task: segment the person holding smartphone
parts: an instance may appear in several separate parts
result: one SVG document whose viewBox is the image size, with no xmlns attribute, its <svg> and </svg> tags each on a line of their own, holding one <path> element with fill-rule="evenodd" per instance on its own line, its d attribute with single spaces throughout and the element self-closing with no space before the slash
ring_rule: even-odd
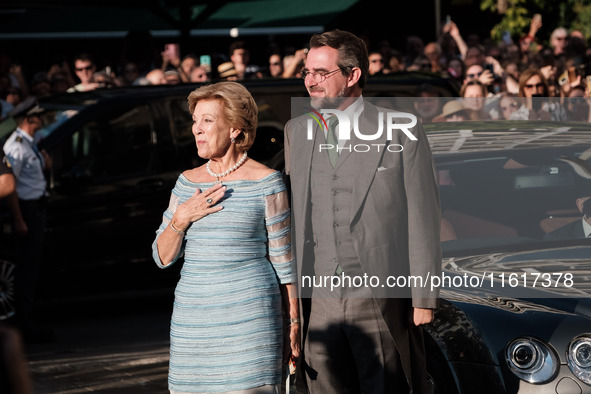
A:
<svg viewBox="0 0 591 394">
<path fill-rule="evenodd" d="M 517 110 L 511 114 L 510 119 L 525 120 L 545 120 L 562 121 L 566 120 L 566 114 L 564 109 L 558 101 L 552 100 L 547 81 L 540 69 L 535 67 L 531 67 L 523 72 L 520 77 L 519 84 L 519 91 L 518 96 L 525 98 L 523 105 Z"/>
<path fill-rule="evenodd" d="M 162 57 L 162 64 L 161 69 L 165 74 L 170 71 L 176 71 L 176 73 L 181 82 L 185 83 L 190 82 L 189 74 L 186 73 L 182 66 L 182 63 L 180 55 L 180 48 L 179 44 L 173 44 L 165 44 L 165 50 L 161 53 Z"/>
</svg>

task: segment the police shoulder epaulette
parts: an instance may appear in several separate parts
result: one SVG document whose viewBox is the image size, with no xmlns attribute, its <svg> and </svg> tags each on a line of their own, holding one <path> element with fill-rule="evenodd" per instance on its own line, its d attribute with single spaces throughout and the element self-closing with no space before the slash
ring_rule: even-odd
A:
<svg viewBox="0 0 591 394">
<path fill-rule="evenodd" d="M 20 143 L 24 140 L 23 139 L 21 136 L 17 136 L 15 140 Z"/>
</svg>

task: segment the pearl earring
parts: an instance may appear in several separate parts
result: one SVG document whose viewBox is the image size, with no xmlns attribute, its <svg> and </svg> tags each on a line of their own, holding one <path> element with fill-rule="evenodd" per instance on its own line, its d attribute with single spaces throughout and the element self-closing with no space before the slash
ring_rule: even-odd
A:
<svg viewBox="0 0 591 394">
<path fill-rule="evenodd" d="M 233 137 L 231 137 L 231 143 L 235 143 L 235 138 Z"/>
</svg>

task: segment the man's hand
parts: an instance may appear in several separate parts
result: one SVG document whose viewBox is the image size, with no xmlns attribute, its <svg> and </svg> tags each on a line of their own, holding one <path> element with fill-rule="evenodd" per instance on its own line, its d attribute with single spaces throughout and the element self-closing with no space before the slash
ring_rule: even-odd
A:
<svg viewBox="0 0 591 394">
<path fill-rule="evenodd" d="M 493 73 L 489 72 L 491 71 L 487 69 L 486 68 L 478 78 L 479 82 L 486 86 L 492 85 L 495 79 Z"/>
<path fill-rule="evenodd" d="M 451 22 L 445 24 L 442 29 L 443 33 L 449 33 L 453 38 L 460 37 L 460 33 L 459 29 L 456 24 L 452 21 L 449 21 Z"/>
<path fill-rule="evenodd" d="M 434 318 L 434 313 L 433 309 L 413 308 L 414 309 L 413 316 L 413 320 L 415 325 L 417 326 L 427 324 L 432 322 Z"/>
<path fill-rule="evenodd" d="M 529 36 L 533 39 L 534 38 L 538 30 L 539 31 L 542 26 L 542 22 L 541 18 L 532 17 L 530 24 Z"/>
</svg>

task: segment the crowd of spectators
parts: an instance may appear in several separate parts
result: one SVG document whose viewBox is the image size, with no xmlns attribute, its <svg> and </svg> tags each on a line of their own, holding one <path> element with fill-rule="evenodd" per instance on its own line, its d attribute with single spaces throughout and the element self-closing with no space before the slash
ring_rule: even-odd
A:
<svg viewBox="0 0 591 394">
<path fill-rule="evenodd" d="M 541 17 L 534 14 L 528 31 L 517 42 L 508 38 L 499 44 L 473 35 L 464 38 L 454 21 L 447 22 L 438 41 L 427 43 L 421 51 L 414 49 L 415 57 L 401 62 L 397 58 L 394 63 L 396 68 L 404 67 L 408 70 L 427 70 L 453 78 L 459 86 L 459 99 L 446 102 L 428 99 L 437 97 L 437 91 L 424 86 L 416 91 L 415 109 L 424 121 L 432 122 L 472 120 L 543 120 L 562 121 L 566 120 L 591 121 L 591 50 L 580 31 L 569 31 L 563 27 L 554 28 L 547 43 L 536 36 L 542 26 Z M 418 41 L 416 37 L 409 41 L 410 48 L 416 48 Z M 435 107 L 438 102 L 442 104 L 440 109 Z"/>
<path fill-rule="evenodd" d="M 417 88 L 415 108 L 423 121 L 443 121 L 473 119 L 491 119 L 590 120 L 591 114 L 591 50 L 581 32 L 555 27 L 547 43 L 536 36 L 542 26 L 541 18 L 533 16 L 529 29 L 519 40 L 505 39 L 499 43 L 473 35 L 462 36 L 459 28 L 451 19 L 445 24 L 437 41 L 425 43 L 419 36 L 407 36 L 404 48 L 394 48 L 385 40 L 378 42 L 367 42 L 369 50 L 369 78 L 405 71 L 429 72 L 447 77 L 457 83 L 458 99 L 444 104 L 428 98 L 437 98 L 437 91 L 426 86 Z M 277 78 L 297 78 L 306 58 L 307 48 L 283 49 L 272 46 L 258 64 L 251 61 L 249 49 L 245 41 L 235 41 L 229 47 L 227 53 L 203 54 L 186 53 L 182 55 L 179 44 L 167 44 L 159 59 L 146 67 L 130 60 L 117 64 L 102 65 L 99 70 L 91 53 L 81 53 L 69 62 L 53 65 L 47 70 L 37 70 L 28 81 L 24 76 L 20 65 L 11 65 L 9 69 L 0 70 L 0 101 L 2 118 L 29 108 L 38 98 L 60 93 L 92 90 L 101 87 L 115 87 L 139 85 L 173 84 L 219 80 L 235 80 Z"/>
</svg>

